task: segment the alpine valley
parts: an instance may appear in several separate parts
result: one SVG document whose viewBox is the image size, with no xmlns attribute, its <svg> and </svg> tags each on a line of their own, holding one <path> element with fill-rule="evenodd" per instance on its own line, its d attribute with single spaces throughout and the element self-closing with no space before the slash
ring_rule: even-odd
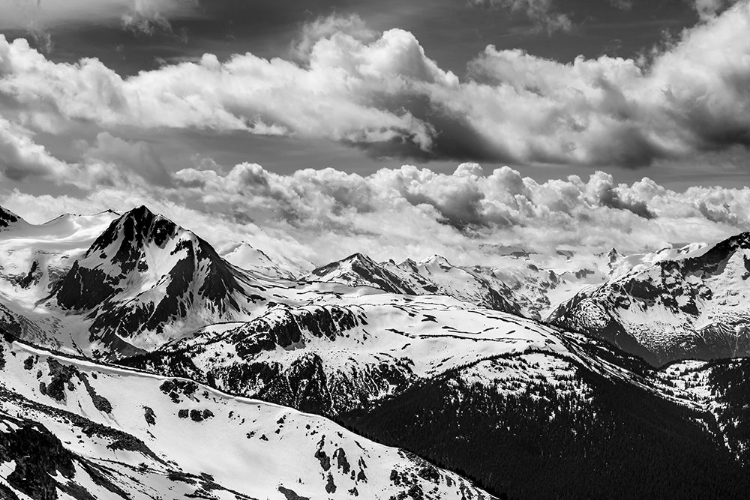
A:
<svg viewBox="0 0 750 500">
<path fill-rule="evenodd" d="M 142 206 L 125 213 L 67 214 L 41 225 L 28 224 L 19 214 L 0 210 L 0 498 L 29 500 L 113 498 L 308 499 L 330 498 L 409 499 L 747 498 L 750 481 L 750 234 L 740 234 L 720 243 L 669 247 L 653 253 L 576 255 L 563 249 L 550 256 L 500 248 L 494 265 L 457 266 L 438 255 L 421 261 L 377 262 L 361 253 L 316 268 L 302 269 L 288 259 L 274 259 L 251 242 L 240 242 L 220 253 L 197 234 Z"/>
</svg>

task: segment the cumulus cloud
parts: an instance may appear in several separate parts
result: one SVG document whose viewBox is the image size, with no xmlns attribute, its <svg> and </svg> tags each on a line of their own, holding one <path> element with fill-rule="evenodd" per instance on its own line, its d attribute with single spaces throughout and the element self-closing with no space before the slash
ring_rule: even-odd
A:
<svg viewBox="0 0 750 500">
<path fill-rule="evenodd" d="M 579 57 L 567 64 L 538 57 L 519 50 L 500 50 L 490 45 L 469 64 L 465 79 L 439 67 L 410 32 L 396 29 L 374 34 L 356 17 L 327 17 L 306 25 L 296 43 L 293 59 L 266 59 L 248 53 L 221 60 L 207 53 L 198 61 L 172 64 L 124 78 L 96 59 L 84 59 L 74 64 L 54 63 L 19 39 L 10 43 L 0 35 L 0 114 L 34 131 L 57 132 L 80 122 L 109 131 L 124 126 L 143 130 L 160 129 L 228 131 L 333 140 L 362 149 L 375 156 L 505 162 L 521 164 L 558 164 L 643 166 L 661 158 L 684 158 L 698 151 L 717 151 L 750 144 L 750 36 L 750 1 L 744 0 L 688 30 L 648 62 L 604 56 L 592 60 Z"/>
<path fill-rule="evenodd" d="M 172 180 L 161 158 L 150 143 L 142 141 L 127 141 L 104 132 L 98 134 L 94 145 L 85 151 L 85 161 L 89 164 L 104 163 L 110 165 L 112 169 L 118 169 L 130 171 L 149 182 L 164 186 L 170 185 Z"/>
<path fill-rule="evenodd" d="M 378 35 L 367 26 L 365 22 L 357 15 L 340 16 L 336 15 L 330 15 L 318 18 L 303 25 L 298 39 L 293 42 L 293 54 L 303 60 L 309 60 L 315 46 L 319 41 L 336 36 L 347 35 L 364 42 L 373 41 Z"/>
<path fill-rule="evenodd" d="M 69 185 L 88 190 L 104 186 L 124 188 L 132 186 L 144 186 L 148 184 L 166 186 L 171 184 L 172 176 L 166 170 L 160 158 L 149 144 L 141 141 L 129 142 L 104 132 L 98 135 L 94 144 L 90 146 L 81 140 L 80 146 L 85 150 L 80 162 L 69 162 L 58 159 L 43 146 L 36 142 L 33 132 L 21 126 L 0 117 L 0 180 L 27 181 L 43 180 L 60 185 Z"/>
<path fill-rule="evenodd" d="M 690 2 L 701 18 L 705 20 L 714 16 L 728 5 L 731 5 L 736 0 L 690 0 Z"/>
<path fill-rule="evenodd" d="M 12 180 L 22 180 L 36 177 L 48 180 L 59 181 L 68 176 L 71 169 L 69 165 L 51 155 L 45 148 L 34 142 L 32 132 L 5 119 L 0 116 L 0 174 Z"/>
</svg>

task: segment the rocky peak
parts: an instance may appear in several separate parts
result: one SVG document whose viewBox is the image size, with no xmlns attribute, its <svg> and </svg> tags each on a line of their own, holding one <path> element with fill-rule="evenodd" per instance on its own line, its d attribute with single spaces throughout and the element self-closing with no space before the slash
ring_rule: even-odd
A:
<svg viewBox="0 0 750 500">
<path fill-rule="evenodd" d="M 420 264 L 426 267 L 430 267 L 437 266 L 441 268 L 446 270 L 455 267 L 444 257 L 436 254 L 420 262 Z"/>
<path fill-rule="evenodd" d="M 369 257 L 360 253 L 355 253 L 345 258 L 320 267 L 313 270 L 312 273 L 317 276 L 324 276 L 332 272 L 349 268 L 356 272 L 359 272 L 364 269 L 370 271 L 376 269 L 380 266 Z"/>
<path fill-rule="evenodd" d="M 612 264 L 618 260 L 621 256 L 621 255 L 617 250 L 617 249 L 613 247 L 608 253 L 607 256 L 610 264 Z"/>
<path fill-rule="evenodd" d="M 22 220 L 19 216 L 12 212 L 0 206 L 0 229 L 6 228 L 12 225 L 17 223 Z"/>
<path fill-rule="evenodd" d="M 57 302 L 63 309 L 87 312 L 92 319 L 91 332 L 104 337 L 109 331 L 126 338 L 136 335 L 142 330 L 162 332 L 165 326 L 192 316 L 198 318 L 209 317 L 221 320 L 232 318 L 241 309 L 237 299 L 244 293 L 233 266 L 223 260 L 209 244 L 191 232 L 142 206 L 124 214 L 112 223 L 91 246 L 82 259 L 76 262 L 54 292 Z"/>
<path fill-rule="evenodd" d="M 124 263 L 138 258 L 138 249 L 149 243 L 154 242 L 158 247 L 163 247 L 166 241 L 175 236 L 179 228 L 175 223 L 165 217 L 153 213 L 146 206 L 141 206 L 126 213 L 114 221 L 109 227 L 94 243 L 89 250 L 87 256 L 102 253 L 102 258 L 111 257 L 115 262 Z"/>
</svg>

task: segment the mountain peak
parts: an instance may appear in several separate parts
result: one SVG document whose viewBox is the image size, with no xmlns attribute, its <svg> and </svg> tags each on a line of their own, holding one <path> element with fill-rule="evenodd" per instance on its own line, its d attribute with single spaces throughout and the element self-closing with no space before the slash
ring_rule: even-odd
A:
<svg viewBox="0 0 750 500">
<path fill-rule="evenodd" d="M 358 252 L 351 255 L 342 260 L 341 262 L 355 262 L 371 264 L 376 264 L 375 261 L 368 256 L 364 254 Z"/>
<path fill-rule="evenodd" d="M 55 292 L 59 305 L 68 310 L 87 311 L 94 320 L 90 331 L 105 337 L 109 332 L 126 337 L 132 337 L 142 330 L 162 333 L 164 326 L 174 322 L 193 321 L 198 325 L 206 319 L 227 320 L 242 312 L 239 302 L 244 292 L 231 265 L 222 259 L 210 245 L 193 233 L 178 226 L 167 218 L 152 212 L 144 205 L 126 213 L 112 222 L 104 233 L 99 236 L 82 258 L 76 261 Z"/>
<path fill-rule="evenodd" d="M 332 272 L 335 272 L 347 267 L 347 266 L 352 267 L 355 272 L 361 272 L 356 268 L 366 268 L 369 272 L 370 270 L 381 267 L 367 255 L 360 253 L 355 253 L 345 258 L 342 259 L 317 268 L 312 271 L 312 274 L 319 276 L 324 276 Z"/>
<path fill-rule="evenodd" d="M 134 208 L 125 214 L 132 216 L 136 218 L 147 217 L 153 217 L 155 214 L 145 205 L 141 205 L 141 206 Z"/>
<path fill-rule="evenodd" d="M 421 264 L 426 265 L 438 265 L 442 267 L 454 267 L 446 258 L 437 254 L 435 254 L 430 257 L 422 261 L 421 260 Z"/>
<path fill-rule="evenodd" d="M 115 261 L 125 262 L 133 259 L 143 245 L 152 240 L 157 246 L 163 247 L 167 241 L 181 231 L 187 232 L 165 217 L 154 213 L 145 206 L 140 206 L 122 215 L 112 223 L 106 231 L 97 239 L 89 250 L 87 255 L 92 255 L 98 252 L 104 257 L 110 255 Z"/>
<path fill-rule="evenodd" d="M 5 207 L 0 206 L 0 229 L 6 228 L 23 220 L 23 219 L 11 211 L 4 208 Z"/>
</svg>

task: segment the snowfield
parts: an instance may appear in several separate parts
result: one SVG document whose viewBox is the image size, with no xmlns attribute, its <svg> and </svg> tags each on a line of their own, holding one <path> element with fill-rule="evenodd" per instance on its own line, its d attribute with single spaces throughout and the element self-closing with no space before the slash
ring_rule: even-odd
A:
<svg viewBox="0 0 750 500">
<path fill-rule="evenodd" d="M 78 461 L 72 478 L 58 474 L 51 477 L 62 491 L 70 482 L 83 487 L 97 498 L 156 498 L 202 494 L 209 498 L 288 498 L 293 494 L 309 498 L 369 498 L 414 497 L 412 491 L 430 498 L 482 499 L 491 497 L 460 477 L 399 450 L 375 444 L 323 418 L 268 403 L 228 395 L 188 380 L 167 378 L 58 356 L 23 344 L 3 342 L 2 349 L 5 365 L 2 371 L 0 429 L 7 435 L 29 420 L 47 428 Z M 82 469 L 84 464 L 105 477 L 99 480 Z M 113 495 L 106 485 L 111 483 L 127 494 Z M 11 487 L 17 486 L 5 476 L 0 482 Z M 13 470 L 13 463 L 5 462 L 3 468 Z"/>
</svg>

